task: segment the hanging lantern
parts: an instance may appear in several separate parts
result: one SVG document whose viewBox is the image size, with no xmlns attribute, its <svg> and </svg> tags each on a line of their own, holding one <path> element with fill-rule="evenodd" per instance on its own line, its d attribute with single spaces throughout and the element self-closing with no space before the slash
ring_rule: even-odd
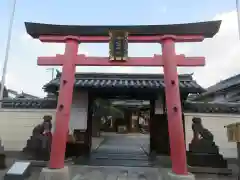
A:
<svg viewBox="0 0 240 180">
<path fill-rule="evenodd" d="M 110 38 L 109 43 L 109 59 L 112 61 L 126 61 L 128 57 L 128 33 L 124 31 L 120 31 L 121 30 L 117 31 L 110 31 L 109 34 Z"/>
</svg>

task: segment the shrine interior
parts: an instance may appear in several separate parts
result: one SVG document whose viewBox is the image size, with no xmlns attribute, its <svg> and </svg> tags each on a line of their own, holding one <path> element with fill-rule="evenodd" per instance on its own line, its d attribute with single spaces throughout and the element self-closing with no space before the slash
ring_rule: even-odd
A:
<svg viewBox="0 0 240 180">
<path fill-rule="evenodd" d="M 102 132 L 125 133 L 149 133 L 150 110 L 151 109 L 150 105 L 150 101 L 145 100 L 113 99 L 101 99 L 99 98 L 94 101 L 94 111 L 92 115 L 93 122 L 92 136 L 100 136 L 101 131 Z"/>
</svg>

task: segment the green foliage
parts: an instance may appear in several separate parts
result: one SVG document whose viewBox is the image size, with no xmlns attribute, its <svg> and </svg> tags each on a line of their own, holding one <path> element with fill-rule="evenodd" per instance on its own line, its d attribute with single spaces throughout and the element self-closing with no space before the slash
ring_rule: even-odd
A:
<svg viewBox="0 0 240 180">
<path fill-rule="evenodd" d="M 123 118 L 124 116 L 124 115 L 123 111 L 113 106 L 109 100 L 98 99 L 96 100 L 95 101 L 93 106 L 94 110 L 94 115 L 100 117 L 108 116 L 112 116 L 114 118 Z"/>
</svg>

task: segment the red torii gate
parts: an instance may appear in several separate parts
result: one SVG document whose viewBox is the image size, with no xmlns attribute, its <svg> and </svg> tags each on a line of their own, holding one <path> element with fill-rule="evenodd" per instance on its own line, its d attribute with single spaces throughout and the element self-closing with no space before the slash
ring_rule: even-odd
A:
<svg viewBox="0 0 240 180">
<path fill-rule="evenodd" d="M 70 112 L 72 101 L 72 96 L 75 78 L 75 68 L 77 65 L 82 66 L 154 66 L 156 67 L 163 66 L 164 72 L 165 89 L 167 110 L 168 124 L 170 140 L 172 167 L 172 171 L 177 174 L 184 175 L 188 174 L 186 158 L 186 152 L 182 119 L 182 112 L 180 98 L 178 79 L 177 66 L 201 66 L 205 65 L 205 57 L 186 57 L 183 55 L 176 55 L 175 50 L 175 42 L 199 42 L 203 41 L 205 37 L 211 37 L 216 34 L 220 26 L 221 21 L 209 22 L 212 23 L 210 35 L 204 35 L 204 33 L 196 33 L 193 35 L 171 35 L 173 33 L 164 33 L 164 35 L 137 35 L 128 37 L 128 42 L 133 43 L 139 42 L 146 43 L 161 43 L 162 47 L 162 55 L 154 55 L 154 57 L 131 57 L 124 61 L 120 62 L 116 61 L 109 61 L 109 57 L 87 57 L 84 55 L 78 55 L 78 47 L 79 43 L 93 43 L 91 42 L 104 43 L 109 42 L 109 38 L 105 35 L 99 36 L 70 35 L 55 35 L 58 33 L 49 33 L 43 32 L 41 33 L 31 32 L 31 26 L 36 26 L 35 23 L 26 23 L 27 30 L 30 35 L 35 38 L 39 38 L 42 42 L 65 43 L 65 51 L 64 55 L 57 55 L 54 57 L 38 57 L 38 65 L 47 66 L 62 66 L 62 70 L 57 108 L 56 117 L 56 126 L 53 135 L 49 167 L 53 169 L 59 169 L 64 167 L 64 159 L 65 155 L 66 141 L 70 117 Z M 39 28 L 41 24 L 37 24 Z M 203 26 L 200 31 L 203 31 Z M 207 28 L 205 24 L 204 28 Z M 42 26 L 47 26 L 43 24 Z"/>
</svg>

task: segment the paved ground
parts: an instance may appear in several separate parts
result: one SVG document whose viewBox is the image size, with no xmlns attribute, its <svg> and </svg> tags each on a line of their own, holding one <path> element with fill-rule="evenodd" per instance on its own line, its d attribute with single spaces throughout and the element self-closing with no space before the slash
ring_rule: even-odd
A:
<svg viewBox="0 0 240 180">
<path fill-rule="evenodd" d="M 112 134 L 112 136 L 109 135 L 105 136 L 104 142 L 94 151 L 92 152 L 91 157 L 90 159 L 84 159 L 80 158 L 77 162 L 77 164 L 95 166 L 110 166 L 141 167 L 150 167 L 152 166 L 151 161 L 150 162 L 147 154 L 142 147 L 142 143 L 146 142 L 145 141 L 144 136 L 137 138 L 136 136 L 130 135 L 116 135 Z"/>
<path fill-rule="evenodd" d="M 71 166 L 70 169 L 70 175 L 72 180 L 160 180 L 164 179 L 158 174 L 160 174 L 158 169 L 156 168 L 148 168 L 130 167 L 132 168 L 124 167 L 116 167 L 118 166 L 113 167 L 107 166 L 108 167 L 90 166 Z M 39 176 L 39 170 L 35 169 L 35 170 L 29 180 L 37 180 Z"/>
<path fill-rule="evenodd" d="M 122 135 L 112 134 L 105 134 L 105 138 L 104 141 L 95 139 L 98 148 L 95 150 L 93 150 L 92 157 L 89 161 L 81 162 L 82 165 L 78 165 L 68 164 L 70 168 L 71 179 L 78 180 L 76 179 L 87 180 L 145 180 L 159 180 L 164 179 L 164 177 L 170 169 L 167 169 L 160 166 L 153 165 L 151 161 L 149 161 L 148 156 L 148 140 L 149 140 L 147 135 L 135 134 Z M 205 174 L 196 175 L 196 180 L 235 180 L 237 177 L 221 176 Z M 32 177 L 28 180 L 37 180 L 41 169 L 39 168 L 34 168 L 32 171 Z M 8 159 L 8 165 L 13 164 L 13 159 Z M 3 175 L 6 170 L 4 171 L 0 171 L 0 180 Z"/>
<path fill-rule="evenodd" d="M 103 141 L 104 139 L 104 137 L 93 137 L 92 140 L 92 151 L 93 151 L 98 148 Z"/>
</svg>

